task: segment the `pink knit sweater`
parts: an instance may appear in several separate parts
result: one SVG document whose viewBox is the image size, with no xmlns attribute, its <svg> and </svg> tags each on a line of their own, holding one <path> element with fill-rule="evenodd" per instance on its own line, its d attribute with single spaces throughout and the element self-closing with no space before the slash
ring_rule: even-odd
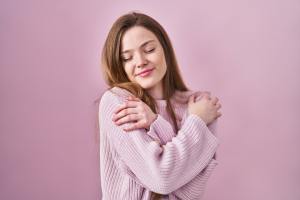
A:
<svg viewBox="0 0 300 200">
<path fill-rule="evenodd" d="M 164 194 L 164 199 L 177 200 L 181 199 L 186 200 L 192 200 L 201 199 L 208 179 L 217 164 L 215 153 L 219 144 L 215 131 L 215 120 L 211 125 L 207 126 L 201 118 L 196 115 L 187 113 L 187 105 L 177 103 L 173 98 L 171 101 L 178 119 L 179 130 L 177 134 L 174 131 L 174 126 L 171 119 L 166 112 L 166 100 L 156 100 L 158 107 L 158 117 L 151 125 L 149 131 L 145 129 L 138 129 L 128 132 L 123 131 L 123 127 L 126 127 L 129 123 L 117 127 L 112 120 L 113 112 L 119 105 L 123 103 L 130 92 L 120 88 L 115 87 L 110 90 L 105 91 L 101 98 L 99 106 L 100 148 L 100 165 L 102 196 L 102 200 L 149 200 L 151 195 L 151 191 L 162 194 Z"/>
</svg>

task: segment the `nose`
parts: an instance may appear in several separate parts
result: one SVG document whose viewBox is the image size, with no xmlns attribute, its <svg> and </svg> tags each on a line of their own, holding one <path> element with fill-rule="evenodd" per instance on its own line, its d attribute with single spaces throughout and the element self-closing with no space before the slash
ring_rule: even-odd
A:
<svg viewBox="0 0 300 200">
<path fill-rule="evenodd" d="M 143 54 L 139 53 L 138 53 L 136 57 L 136 66 L 138 67 L 142 67 L 147 64 L 147 60 L 145 56 Z"/>
</svg>

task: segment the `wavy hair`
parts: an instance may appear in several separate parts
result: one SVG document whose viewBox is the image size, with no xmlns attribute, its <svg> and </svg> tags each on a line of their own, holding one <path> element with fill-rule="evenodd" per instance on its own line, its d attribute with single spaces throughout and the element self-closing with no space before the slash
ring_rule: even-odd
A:
<svg viewBox="0 0 300 200">
<path fill-rule="evenodd" d="M 173 47 L 167 33 L 161 25 L 153 18 L 143 13 L 133 11 L 118 18 L 113 24 L 109 32 L 102 50 L 101 59 L 102 72 L 103 72 L 105 80 L 110 89 L 114 87 L 119 87 L 127 90 L 147 104 L 151 108 L 154 113 L 157 113 L 156 103 L 153 97 L 147 93 L 148 92 L 138 84 L 129 80 L 124 69 L 121 57 L 121 43 L 124 33 L 129 29 L 135 26 L 141 26 L 152 32 L 157 38 L 163 48 L 164 52 L 167 69 L 162 81 L 163 87 L 163 99 L 165 99 L 167 103 L 166 108 L 167 112 L 170 116 L 175 127 L 176 132 L 178 131 L 178 127 L 174 110 L 170 100 L 176 91 L 189 91 L 182 78 L 175 55 Z M 159 198 L 160 194 L 153 193 L 153 198 L 155 199 Z"/>
</svg>

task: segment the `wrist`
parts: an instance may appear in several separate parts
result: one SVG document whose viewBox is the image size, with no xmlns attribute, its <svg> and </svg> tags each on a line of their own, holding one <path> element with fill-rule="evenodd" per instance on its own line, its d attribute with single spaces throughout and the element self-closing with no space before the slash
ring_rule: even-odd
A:
<svg viewBox="0 0 300 200">
<path fill-rule="evenodd" d="M 151 130 L 150 129 L 151 124 L 157 119 L 158 115 L 159 114 L 154 114 L 154 116 L 151 121 L 151 122 L 146 128 L 147 131 Z"/>
<path fill-rule="evenodd" d="M 195 113 L 191 113 L 190 115 L 194 115 L 201 119 L 208 127 L 208 123 L 207 120 L 203 117 Z"/>
</svg>

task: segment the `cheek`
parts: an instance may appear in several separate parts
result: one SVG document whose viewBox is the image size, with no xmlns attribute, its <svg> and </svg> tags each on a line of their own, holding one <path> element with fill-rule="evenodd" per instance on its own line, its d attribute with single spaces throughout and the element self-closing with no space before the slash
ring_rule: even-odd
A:
<svg viewBox="0 0 300 200">
<path fill-rule="evenodd" d="M 165 59 L 164 54 L 161 54 L 157 56 L 157 64 L 158 64 L 160 69 L 158 69 L 162 72 L 165 72 L 167 67 L 166 68 L 166 63 Z"/>
<path fill-rule="evenodd" d="M 133 73 L 133 69 L 130 65 L 126 65 L 125 63 L 124 70 L 129 80 L 133 80 L 134 78 Z"/>
<path fill-rule="evenodd" d="M 157 52 L 159 53 L 155 54 L 155 58 L 154 58 L 157 64 L 159 64 L 162 68 L 164 64 L 165 66 L 165 60 L 163 52 L 159 51 L 161 52 Z"/>
</svg>

